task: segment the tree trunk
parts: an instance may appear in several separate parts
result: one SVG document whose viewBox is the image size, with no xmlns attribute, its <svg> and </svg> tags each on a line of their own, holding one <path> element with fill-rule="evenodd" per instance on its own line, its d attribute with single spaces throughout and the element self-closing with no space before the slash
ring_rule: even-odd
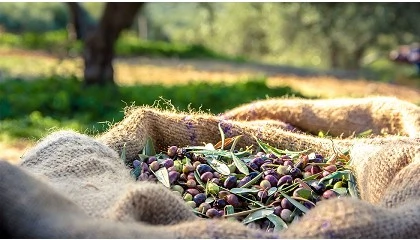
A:
<svg viewBox="0 0 420 240">
<path fill-rule="evenodd" d="M 75 2 L 68 2 L 67 4 L 69 8 L 70 18 L 70 27 L 68 30 L 70 38 L 70 39 L 83 40 L 86 36 L 88 32 L 94 28 L 95 24 L 93 20 L 89 14 L 79 3 Z"/>
<path fill-rule="evenodd" d="M 107 3 L 101 19 L 95 30 L 89 34 L 85 40 L 84 52 L 83 54 L 85 67 L 84 74 L 85 84 L 89 85 L 92 84 L 98 84 L 102 85 L 109 84 L 114 84 L 114 72 L 112 64 L 112 61 L 114 57 L 114 45 L 120 34 L 123 29 L 130 27 L 134 19 L 139 8 L 143 7 L 143 3 L 135 2 L 122 3 L 118 2 L 110 2 Z"/>
</svg>

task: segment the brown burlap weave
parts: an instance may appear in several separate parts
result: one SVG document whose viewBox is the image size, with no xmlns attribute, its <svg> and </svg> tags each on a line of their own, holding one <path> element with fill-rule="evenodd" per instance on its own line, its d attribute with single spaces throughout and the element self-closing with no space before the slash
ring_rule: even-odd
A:
<svg viewBox="0 0 420 240">
<path fill-rule="evenodd" d="M 127 109 L 126 118 L 96 139 L 69 131 L 62 131 L 51 134 L 26 153 L 19 168 L 0 161 L 0 236 L 4 237 L 129 238 L 338 238 L 418 238 L 420 234 L 420 187 L 419 108 L 415 105 L 392 98 L 375 98 L 321 100 L 277 99 L 259 101 L 238 107 L 220 116 L 198 113 L 180 113 L 145 107 Z M 362 200 L 345 198 L 323 201 L 300 220 L 278 234 L 272 234 L 248 228 L 239 223 L 226 220 L 200 220 L 185 206 L 180 198 L 161 185 L 144 182 L 134 182 L 118 155 L 125 143 L 128 158 L 133 159 L 143 147 L 147 137 L 151 137 L 160 151 L 171 145 L 196 145 L 206 141 L 214 143 L 220 140 L 219 122 L 227 137 L 242 134 L 241 146 L 254 144 L 253 136 L 278 147 L 293 150 L 313 149 L 324 154 L 333 154 L 333 145 L 340 150 L 350 148 L 351 159 Z M 284 121 L 303 131 L 315 133 L 321 130 L 334 136 L 333 140 L 290 131 Z M 374 135 L 387 134 L 369 138 L 343 138 L 372 128 Z"/>
</svg>

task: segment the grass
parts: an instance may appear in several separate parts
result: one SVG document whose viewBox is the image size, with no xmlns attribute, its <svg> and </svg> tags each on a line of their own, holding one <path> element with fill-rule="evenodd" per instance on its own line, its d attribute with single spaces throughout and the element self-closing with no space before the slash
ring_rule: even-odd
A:
<svg viewBox="0 0 420 240">
<path fill-rule="evenodd" d="M 268 97 L 295 96 L 304 97 L 300 93 L 286 86 L 280 86 L 272 88 L 268 87 L 265 79 L 253 79 L 232 84 L 222 83 L 208 83 L 204 81 L 187 84 L 168 86 L 163 86 L 159 84 L 149 85 L 140 85 L 118 86 L 117 88 L 92 86 L 84 87 L 79 79 L 75 78 L 56 77 L 45 78 L 29 81 L 18 79 L 11 79 L 0 82 L 0 131 L 3 135 L 2 139 L 24 138 L 39 139 L 52 129 L 67 128 L 94 134 L 106 130 L 108 125 L 102 122 L 117 122 L 123 118 L 123 108 L 134 103 L 139 106 L 144 105 L 152 105 L 161 98 L 170 99 L 172 104 L 180 110 L 199 109 L 216 114 L 244 103 Z"/>
<path fill-rule="evenodd" d="M 242 62 L 247 60 L 243 57 L 234 57 L 215 52 L 201 45 L 188 45 L 180 43 L 157 41 L 148 41 L 140 39 L 133 33 L 126 31 L 121 36 L 116 43 L 115 50 L 117 56 L 126 57 L 138 56 L 157 57 L 195 58 L 214 59 L 227 61 Z M 43 33 L 44 34 L 26 32 L 22 34 L 18 35 L 10 33 L 2 33 L 0 40 L 0 47 L 5 48 L 15 48 L 29 50 L 41 50 L 46 51 L 52 54 L 65 55 L 69 54 L 73 56 L 81 54 L 83 46 L 82 41 L 72 41 L 68 39 L 67 30 L 60 30 Z"/>
</svg>

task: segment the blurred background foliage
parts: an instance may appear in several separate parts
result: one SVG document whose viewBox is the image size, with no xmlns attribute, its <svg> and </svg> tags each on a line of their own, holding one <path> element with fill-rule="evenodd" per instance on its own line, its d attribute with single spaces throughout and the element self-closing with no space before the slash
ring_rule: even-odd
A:
<svg viewBox="0 0 420 240">
<path fill-rule="evenodd" d="M 370 79 L 392 83 L 398 75 L 410 76 L 416 71 L 410 66 L 397 65 L 388 60 L 388 52 L 400 44 L 408 44 L 419 39 L 420 27 L 418 23 L 419 3 L 232 3 L 225 2 L 199 3 L 157 3 L 149 2 L 142 8 L 129 30 L 125 30 L 115 46 L 117 57 L 141 56 L 198 59 L 213 59 L 234 62 L 253 62 L 320 70 L 336 70 L 355 71 Z M 133 102 L 137 105 L 152 104 L 161 96 L 183 111 L 189 107 L 198 108 L 216 113 L 256 99 L 289 95 L 304 96 L 289 87 L 268 87 L 263 76 L 231 84 L 219 83 L 207 83 L 205 78 L 198 82 L 174 86 L 150 85 L 120 86 L 116 88 L 98 87 L 82 87 L 80 77 L 53 74 L 42 78 L 34 77 L 34 81 L 23 80 L 7 72 L 20 64 L 7 59 L 2 66 L 8 66 L 0 70 L 0 84 L 0 132 L 4 138 L 30 137 L 38 140 L 49 129 L 64 127 L 95 133 L 104 131 L 107 125 L 99 122 L 121 120 L 123 116 L 122 109 Z M 75 58 L 81 55 L 83 43 L 68 37 L 69 13 L 66 4 L 57 2 L 43 3 L 10 3 L 0 3 L 0 49 L 42 50 L 62 58 Z M 105 3 L 93 3 L 83 2 L 83 6 L 94 20 L 99 20 Z"/>
</svg>

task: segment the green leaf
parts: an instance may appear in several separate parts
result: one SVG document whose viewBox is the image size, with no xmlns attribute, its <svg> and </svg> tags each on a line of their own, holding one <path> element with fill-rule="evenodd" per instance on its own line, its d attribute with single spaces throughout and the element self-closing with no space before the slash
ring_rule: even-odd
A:
<svg viewBox="0 0 420 240">
<path fill-rule="evenodd" d="M 170 184 L 168 172 L 166 168 L 164 167 L 161 168 L 155 172 L 153 172 L 154 171 L 150 169 L 153 173 L 156 177 L 158 181 L 162 183 L 165 187 L 170 188 Z"/>
<path fill-rule="evenodd" d="M 249 171 L 248 168 L 244 162 L 242 161 L 232 153 L 231 152 L 231 156 L 238 170 L 242 173 L 246 175 L 249 175 Z"/>
<path fill-rule="evenodd" d="M 233 188 L 229 190 L 232 193 L 237 194 L 252 193 L 256 193 L 260 190 L 256 189 L 242 188 Z"/>
<path fill-rule="evenodd" d="M 262 209 L 257 211 L 256 211 L 248 215 L 242 222 L 243 224 L 247 224 L 260 219 L 266 218 L 268 215 L 273 213 L 273 209 Z"/>
<path fill-rule="evenodd" d="M 145 147 L 143 149 L 142 154 L 149 156 L 153 156 L 156 155 L 155 149 L 153 143 L 153 141 L 149 136 L 146 141 Z"/>
<path fill-rule="evenodd" d="M 226 205 L 224 209 L 225 211 L 225 215 L 227 215 L 235 213 L 234 211 L 234 207 L 231 205 Z"/>
<path fill-rule="evenodd" d="M 206 188 L 206 186 L 202 181 L 197 170 L 196 171 L 195 169 L 194 174 L 195 179 L 199 184 L 200 185 L 204 188 Z"/>
<path fill-rule="evenodd" d="M 318 182 L 320 182 L 329 181 L 327 180 L 334 179 L 342 179 L 344 177 L 348 179 L 350 171 L 348 170 L 344 170 L 342 171 L 338 171 L 334 172 L 323 178 Z"/>
<path fill-rule="evenodd" d="M 267 219 L 271 221 L 274 225 L 274 230 L 275 232 L 279 232 L 284 229 L 286 229 L 288 228 L 287 223 L 283 221 L 280 217 L 272 213 L 267 215 Z"/>
<path fill-rule="evenodd" d="M 239 136 L 235 136 L 234 139 L 234 140 L 231 147 L 230 151 L 233 152 L 234 152 L 236 145 L 239 140 L 242 136 L 243 135 L 237 135 Z"/>
<path fill-rule="evenodd" d="M 254 137 L 256 140 L 261 149 L 263 149 L 264 152 L 268 153 L 272 153 L 278 157 L 280 157 L 283 155 L 288 155 L 293 158 L 294 158 L 300 155 L 309 151 L 310 149 L 305 150 L 301 151 L 297 151 L 281 150 L 271 146 L 268 144 L 264 143 L 256 138 L 257 137 Z"/>
<path fill-rule="evenodd" d="M 311 190 L 303 189 L 299 189 L 301 190 L 297 190 L 298 195 L 303 198 L 308 199 L 312 196 L 312 192 Z"/>
<path fill-rule="evenodd" d="M 353 174 L 350 171 L 349 175 L 348 186 L 348 190 L 350 194 L 353 198 L 357 198 L 358 200 L 359 196 L 357 188 L 355 179 Z"/>
<path fill-rule="evenodd" d="M 267 194 L 268 192 L 268 196 L 270 196 L 274 194 L 277 190 L 277 187 L 272 187 L 268 190 Z"/>
<path fill-rule="evenodd" d="M 215 201 L 215 198 L 211 196 L 207 198 L 206 198 L 205 202 L 210 204 L 211 203 Z"/>
<path fill-rule="evenodd" d="M 138 154 L 139 157 L 141 161 L 143 161 L 149 157 L 149 156 L 142 154 Z"/>
<path fill-rule="evenodd" d="M 126 151 L 126 143 L 124 143 L 121 153 L 121 156 L 120 157 L 127 166 Z"/>
<path fill-rule="evenodd" d="M 247 188 L 253 185 L 254 184 L 256 184 L 259 179 L 263 176 L 263 172 L 260 173 L 256 176 L 253 178 L 248 182 L 241 187 L 243 188 Z"/>
<path fill-rule="evenodd" d="M 220 149 L 223 150 L 225 141 L 225 135 L 222 128 L 221 127 L 221 123 L 219 123 L 218 126 L 221 136 L 221 141 L 222 143 Z"/>
<path fill-rule="evenodd" d="M 348 195 L 347 188 L 343 187 L 339 187 L 341 188 L 330 189 L 333 191 L 337 193 L 341 196 L 345 196 Z"/>
<path fill-rule="evenodd" d="M 303 212 L 306 213 L 310 210 L 309 209 L 305 207 L 305 206 L 294 199 L 287 195 L 282 192 L 280 192 L 283 196 L 289 200 L 294 206 Z"/>
<path fill-rule="evenodd" d="M 228 166 L 224 163 L 217 160 L 217 159 L 206 157 L 207 163 L 215 170 L 221 174 L 225 175 L 229 175 L 230 174 L 230 170 Z"/>
</svg>

